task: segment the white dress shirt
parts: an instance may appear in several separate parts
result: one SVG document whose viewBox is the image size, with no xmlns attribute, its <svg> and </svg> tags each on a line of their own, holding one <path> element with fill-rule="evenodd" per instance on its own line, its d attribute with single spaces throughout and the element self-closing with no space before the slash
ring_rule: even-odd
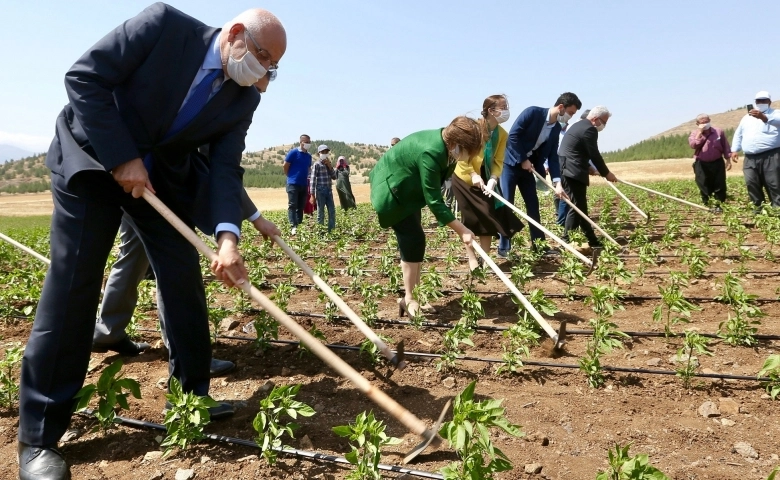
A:
<svg viewBox="0 0 780 480">
<path fill-rule="evenodd" d="M 780 111 L 771 108 L 764 112 L 767 118 L 767 124 L 757 118 L 747 115 L 743 117 L 735 131 L 732 143 L 732 152 L 736 152 L 743 151 L 745 154 L 754 155 L 780 147 Z"/>
</svg>

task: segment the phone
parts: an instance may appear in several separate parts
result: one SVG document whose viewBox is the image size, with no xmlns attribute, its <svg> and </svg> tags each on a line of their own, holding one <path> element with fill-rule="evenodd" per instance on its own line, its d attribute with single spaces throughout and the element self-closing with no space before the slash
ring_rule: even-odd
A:
<svg viewBox="0 0 780 480">
<path fill-rule="evenodd" d="M 748 112 L 749 112 L 754 109 L 754 108 L 753 104 L 748 104 L 747 107 L 746 106 Z"/>
</svg>

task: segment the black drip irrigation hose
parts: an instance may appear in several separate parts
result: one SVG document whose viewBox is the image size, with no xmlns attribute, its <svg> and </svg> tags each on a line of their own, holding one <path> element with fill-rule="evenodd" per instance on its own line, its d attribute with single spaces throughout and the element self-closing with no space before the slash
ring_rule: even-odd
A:
<svg viewBox="0 0 780 480">
<path fill-rule="evenodd" d="M 621 332 L 631 337 L 659 337 L 682 338 L 686 337 L 684 333 L 672 333 L 668 335 L 662 332 L 624 331 Z M 384 319 L 372 319 L 372 323 L 379 324 L 409 326 L 414 325 L 409 321 Z M 472 328 L 478 331 L 501 332 L 509 330 L 511 327 L 493 326 L 478 326 Z M 326 315 L 307 312 L 286 312 L 289 316 L 316 318 L 325 318 Z M 453 326 L 445 323 L 423 322 L 418 325 L 425 327 L 441 329 L 449 329 Z M 581 335 L 592 336 L 593 330 L 571 329 L 567 328 L 566 333 L 570 335 Z M 757 334 L 752 336 L 758 340 L 780 340 L 780 335 L 761 334 Z M 700 336 L 710 338 L 721 338 L 718 334 L 712 333 L 699 333 Z M 333 319 L 343 323 L 349 323 L 349 318 L 342 316 L 334 316 Z"/>
<path fill-rule="evenodd" d="M 612 372 L 631 373 L 638 373 L 660 375 L 677 375 L 677 371 L 663 370 L 654 370 L 637 368 L 623 367 L 602 366 L 601 369 Z M 767 377 L 759 377 L 739 375 L 694 373 L 692 376 L 702 378 L 767 382 L 772 380 Z M 551 362 L 544 362 L 529 360 L 523 360 L 523 365 L 543 367 L 571 369 L 580 369 L 580 365 Z M 506 363 L 504 360 L 496 358 L 488 358 L 468 356 L 459 356 L 455 359 L 463 361 L 474 361 L 488 363 Z M 404 351 L 404 356 L 427 358 L 441 358 L 442 354 Z M 360 347 L 336 344 L 326 344 L 327 347 L 333 350 L 339 350 L 360 351 Z M 217 338 L 247 341 L 255 341 L 254 338 L 235 336 L 225 336 L 221 335 Z M 273 343 L 285 345 L 300 345 L 300 342 L 288 340 L 270 340 L 269 343 Z"/>
<path fill-rule="evenodd" d="M 282 454 L 305 458 L 307 459 L 332 463 L 351 465 L 349 461 L 344 457 L 310 451 L 288 448 L 276 448 L 272 447 L 271 450 Z M 441 474 L 410 469 L 398 466 L 380 464 L 376 467 L 380 470 L 426 478 L 443 480 L 445 478 Z M 167 431 L 164 425 L 126 417 L 116 416 L 113 422 L 118 424 L 141 429 L 149 429 Z M 244 446 L 252 448 L 261 448 L 253 441 L 220 435 L 205 433 L 205 438 L 218 442 Z M 87 416 L 92 417 L 94 412 L 90 409 L 85 409 L 81 414 Z"/>
</svg>

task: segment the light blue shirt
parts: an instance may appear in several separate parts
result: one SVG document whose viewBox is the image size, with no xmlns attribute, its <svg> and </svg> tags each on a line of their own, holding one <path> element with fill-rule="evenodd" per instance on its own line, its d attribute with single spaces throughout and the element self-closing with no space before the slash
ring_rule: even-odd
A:
<svg viewBox="0 0 780 480">
<path fill-rule="evenodd" d="M 220 32 L 217 32 L 213 37 L 201 67 L 198 71 L 182 104 L 182 106 L 187 102 L 197 85 L 213 70 L 223 68 L 219 46 L 219 42 Z M 233 233 L 240 238 L 240 227 L 230 223 L 219 223 L 214 230 L 216 238 L 223 231 L 227 231 Z M 212 91 L 209 97 L 210 100 L 221 88 L 224 83 L 229 79 L 224 76 L 220 79 L 216 79 L 212 85 Z M 256 212 L 247 219 L 250 223 L 260 217 L 260 213 Z"/>
<path fill-rule="evenodd" d="M 745 154 L 754 155 L 780 147 L 780 111 L 771 108 L 764 112 L 767 118 L 767 124 L 757 118 L 747 115 L 743 117 L 735 131 L 731 147 L 732 152 L 736 152 L 743 151 Z"/>
</svg>

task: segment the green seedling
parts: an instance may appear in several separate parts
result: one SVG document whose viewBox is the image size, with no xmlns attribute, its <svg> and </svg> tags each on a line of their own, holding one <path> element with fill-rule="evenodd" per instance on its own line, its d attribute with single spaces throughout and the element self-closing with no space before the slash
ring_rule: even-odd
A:
<svg viewBox="0 0 780 480">
<path fill-rule="evenodd" d="M 683 380 L 683 384 L 686 389 L 690 388 L 692 379 L 695 375 L 698 367 L 698 362 L 694 364 L 694 354 L 705 355 L 710 356 L 714 354 L 708 348 L 708 343 L 706 338 L 691 330 L 686 330 L 683 345 L 678 351 L 677 358 L 685 361 L 685 364 L 676 370 L 676 375 Z"/>
<path fill-rule="evenodd" d="M 614 451 L 608 450 L 609 469 L 598 473 L 595 480 L 670 480 L 670 478 L 649 463 L 649 458 L 647 454 L 639 454 L 633 457 L 629 456 L 629 449 L 631 445 L 621 446 L 616 443 Z"/>
<path fill-rule="evenodd" d="M 767 377 L 770 379 L 764 383 L 767 392 L 774 401 L 780 393 L 780 354 L 773 354 L 766 359 L 761 369 L 758 373 L 758 378 Z"/>
<path fill-rule="evenodd" d="M 512 465 L 507 456 L 491 442 L 491 430 L 497 429 L 515 437 L 523 437 L 520 426 L 510 423 L 505 416 L 505 410 L 501 406 L 502 400 L 488 399 L 478 402 L 474 400 L 476 380 L 467 386 L 453 401 L 453 419 L 443 424 L 438 432 L 457 453 L 461 461 L 452 463 L 440 470 L 446 480 L 480 479 L 487 480 L 493 479 L 496 473 L 512 470 Z"/>
<path fill-rule="evenodd" d="M 332 430 L 337 436 L 349 439 L 351 451 L 344 456 L 350 463 L 356 467 L 346 478 L 352 480 L 378 480 L 382 479 L 378 468 L 382 447 L 399 444 L 403 440 L 385 434 L 386 426 L 382 421 L 376 419 L 373 412 L 362 412 L 356 417 L 354 422 L 344 426 L 334 426 Z"/>
<path fill-rule="evenodd" d="M 360 354 L 366 356 L 371 366 L 376 367 L 384 358 L 381 351 L 378 346 L 369 339 L 367 338 L 361 342 L 360 349 Z M 390 338 L 378 333 L 378 336 L 384 343 L 389 345 L 394 341 Z"/>
<path fill-rule="evenodd" d="M 164 422 L 167 433 L 160 446 L 165 448 L 163 457 L 166 457 L 172 453 L 174 448 L 185 450 L 191 445 L 205 438 L 203 430 L 210 421 L 210 414 L 208 409 L 220 405 L 209 396 L 199 396 L 191 392 L 184 394 L 180 381 L 175 377 L 170 377 L 169 386 L 169 393 L 165 395 L 171 406 L 166 412 Z"/>
<path fill-rule="evenodd" d="M 122 378 L 120 373 L 123 364 L 121 359 L 115 361 L 102 372 L 96 384 L 88 384 L 81 388 L 74 397 L 76 401 L 76 411 L 82 411 L 87 408 L 92 397 L 97 394 L 98 398 L 98 408 L 92 413 L 98 421 L 98 425 L 93 431 L 100 430 L 104 433 L 113 426 L 117 408 L 129 410 L 127 398 L 130 394 L 137 399 L 141 399 L 140 386 L 138 382 L 129 378 Z"/>
<path fill-rule="evenodd" d="M 463 344 L 473 347 L 474 343 L 471 339 L 475 331 L 463 320 L 460 320 L 450 329 L 443 335 L 443 347 L 440 358 L 435 365 L 437 371 L 450 369 L 455 367 L 457 358 L 465 353 L 460 349 L 460 345 Z"/>
<path fill-rule="evenodd" d="M 672 326 L 682 322 L 689 323 L 692 312 L 701 310 L 701 308 L 687 301 L 681 289 L 681 285 L 687 284 L 683 277 L 673 271 L 670 275 L 670 283 L 666 286 L 659 286 L 659 291 L 662 298 L 662 304 L 656 307 L 653 311 L 653 321 L 658 322 L 663 322 L 665 334 L 670 337 L 673 333 Z"/>
<path fill-rule="evenodd" d="M 19 397 L 19 385 L 15 379 L 15 372 L 21 363 L 24 348 L 19 341 L 15 343 L 10 343 L 5 346 L 5 352 L 3 360 L 0 363 L 0 406 L 9 409 L 15 404 Z"/>
<path fill-rule="evenodd" d="M 295 385 L 275 386 L 265 399 L 260 401 L 260 409 L 253 422 L 253 426 L 257 434 L 255 441 L 260 448 L 265 459 L 272 465 L 276 462 L 278 449 L 284 448 L 282 437 L 286 435 L 294 439 L 294 431 L 298 429 L 299 425 L 293 422 L 282 422 L 284 415 L 295 421 L 298 417 L 311 417 L 316 413 L 314 409 L 302 402 L 294 400 L 301 387 L 300 383 Z"/>
<path fill-rule="evenodd" d="M 328 342 L 327 341 L 326 337 L 322 331 L 318 329 L 317 324 L 312 324 L 308 331 L 310 335 L 324 343 Z M 311 350 L 302 342 L 298 342 L 298 348 L 299 352 L 298 353 L 299 358 L 301 358 L 305 355 L 312 354 Z"/>
</svg>

